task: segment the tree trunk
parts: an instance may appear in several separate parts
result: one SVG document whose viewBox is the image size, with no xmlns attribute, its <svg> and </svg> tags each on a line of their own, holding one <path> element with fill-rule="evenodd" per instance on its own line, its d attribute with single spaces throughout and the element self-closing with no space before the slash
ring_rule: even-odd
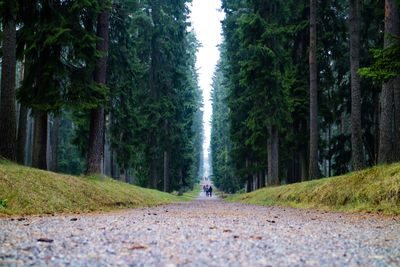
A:
<svg viewBox="0 0 400 267">
<path fill-rule="evenodd" d="M 170 190 L 169 172 L 168 163 L 169 158 L 168 157 L 168 152 L 166 151 L 164 151 L 164 192 L 169 192 Z"/>
<path fill-rule="evenodd" d="M 88 150 L 87 168 L 86 174 L 99 173 L 101 172 L 101 160 L 103 152 L 103 148 L 104 120 L 103 121 L 104 115 L 104 107 L 100 107 L 95 109 L 91 110 L 89 145 Z"/>
<path fill-rule="evenodd" d="M 294 182 L 296 178 L 295 177 L 296 173 L 295 175 L 296 158 L 296 154 L 293 150 L 289 152 L 291 160 L 292 161 L 288 162 L 288 165 L 286 173 L 286 183 L 289 184 Z"/>
<path fill-rule="evenodd" d="M 394 139 L 393 160 L 396 161 L 400 161 L 400 78 L 396 77 L 398 78 L 393 78 L 394 103 Z M 398 6 L 396 4 L 392 5 L 393 11 L 392 13 L 393 17 L 392 21 L 393 23 L 391 31 L 391 34 L 394 35 L 399 36 L 400 34 L 399 15 L 398 10 Z"/>
<path fill-rule="evenodd" d="M 278 127 L 275 125 L 271 126 L 268 126 L 269 136 L 267 143 L 268 165 L 268 185 L 276 185 L 280 184 L 279 175 L 279 167 L 280 169 L 279 162 L 279 134 Z"/>
<path fill-rule="evenodd" d="M 400 161 L 400 79 L 395 77 L 394 82 L 394 107 L 395 105 L 394 122 L 394 158 L 393 160 L 397 162 Z"/>
<path fill-rule="evenodd" d="M 258 176 L 256 171 L 253 175 L 253 191 L 254 191 L 258 189 Z"/>
<path fill-rule="evenodd" d="M 377 92 L 374 96 L 374 142 L 373 163 L 375 166 L 378 162 L 379 141 L 380 139 L 380 94 L 378 93 Z"/>
<path fill-rule="evenodd" d="M 250 176 L 249 176 L 246 183 L 246 193 L 252 192 L 252 180 Z"/>
<path fill-rule="evenodd" d="M 27 120 L 28 110 L 24 105 L 20 104 L 19 117 L 18 125 L 17 142 L 17 148 L 16 155 L 17 163 L 18 163 L 22 165 L 25 163 L 25 151 L 27 132 Z M 23 80 L 24 72 L 24 66 L 22 61 L 20 64 L 20 71 L 18 81 L 19 79 L 19 85 L 21 85 Z"/>
<path fill-rule="evenodd" d="M 156 160 L 154 159 L 151 160 L 150 169 L 150 175 L 149 184 L 149 188 L 156 189 L 157 183 L 157 167 Z"/>
<path fill-rule="evenodd" d="M 16 28 L 14 19 L 10 19 L 6 24 L 4 29 L 5 37 L 2 46 L 3 51 L 1 69 L 1 93 L 0 116 L 0 155 L 10 160 L 14 161 L 16 158 L 16 105 L 15 107 L 16 99 L 15 93 L 16 67 Z"/>
<path fill-rule="evenodd" d="M 115 176 L 114 156 L 114 153 L 111 149 L 110 154 L 110 174 L 113 179 L 117 178 Z"/>
<path fill-rule="evenodd" d="M 360 76 L 358 73 L 360 57 L 360 36 L 361 14 L 361 0 L 349 0 L 350 13 L 349 16 L 350 42 L 350 57 L 351 79 L 351 111 L 352 131 L 351 135 L 352 149 L 352 166 L 354 171 L 360 170 L 365 167 L 365 163 L 363 150 L 361 126 L 361 99 L 360 80 Z"/>
<path fill-rule="evenodd" d="M 19 123 L 18 129 L 17 144 L 17 161 L 20 165 L 25 163 L 25 150 L 27 134 L 27 121 L 28 109 L 24 106 L 21 104 L 20 108 Z"/>
<path fill-rule="evenodd" d="M 266 183 L 265 182 L 266 171 L 264 170 L 262 170 L 261 173 L 261 188 L 265 187 Z"/>
<path fill-rule="evenodd" d="M 184 188 L 183 185 L 183 176 L 182 169 L 180 166 L 178 170 L 179 186 L 179 190 L 178 195 L 181 196 L 183 195 Z"/>
<path fill-rule="evenodd" d="M 87 163 L 87 167 L 86 174 L 99 173 L 101 172 L 100 168 L 103 151 L 104 143 L 104 108 L 105 107 L 101 106 L 91 110 L 91 117 L 90 124 L 88 156 Z M 97 43 L 97 49 L 99 52 L 108 53 L 108 43 L 109 21 L 109 11 L 108 9 L 99 15 L 98 19 L 97 32 L 97 36 L 102 39 Z M 98 63 L 94 71 L 94 81 L 103 85 L 107 84 L 106 83 L 106 78 L 107 56 L 104 56 L 98 59 Z"/>
<path fill-rule="evenodd" d="M 301 177 L 300 181 L 305 181 L 308 179 L 309 175 L 309 155 L 308 157 L 309 150 L 309 145 L 307 141 L 306 144 L 306 145 L 301 147 L 301 148 L 299 152 L 299 163 L 301 167 Z M 301 121 L 301 132 L 304 133 L 309 133 L 309 125 L 308 121 L 304 119 L 304 120 Z"/>
<path fill-rule="evenodd" d="M 52 158 L 51 171 L 56 172 L 57 172 L 58 166 L 58 147 L 59 131 L 59 127 L 60 121 L 59 117 L 55 117 L 53 121 L 52 138 L 52 146 L 51 144 L 52 150 Z"/>
<path fill-rule="evenodd" d="M 332 156 L 330 144 L 331 140 L 331 125 L 329 125 L 328 140 L 328 145 L 329 149 L 328 156 L 328 177 L 331 177 L 332 176 L 331 172 L 332 166 Z"/>
<path fill-rule="evenodd" d="M 25 154 L 25 165 L 28 166 L 32 166 L 32 158 L 33 150 L 32 152 L 33 145 L 33 141 L 34 121 L 32 117 L 32 111 L 31 109 L 28 113 L 28 123 L 27 142 Z"/>
<path fill-rule="evenodd" d="M 151 100 L 155 103 L 159 103 L 159 93 L 160 95 L 159 86 L 159 68 L 161 55 L 160 54 L 159 34 L 153 34 L 151 42 L 151 74 L 150 78 Z M 150 167 L 149 188 L 156 188 L 158 179 L 156 158 L 158 158 L 159 148 L 159 140 L 160 132 L 154 128 L 150 130 L 149 147 L 151 152 L 149 152 Z M 157 25 L 160 24 L 160 9 L 158 1 L 150 1 L 150 3 L 152 10 L 151 14 L 153 22 Z M 155 123 L 157 110 L 152 110 L 151 118 L 149 119 Z"/>
<path fill-rule="evenodd" d="M 169 154 L 167 150 L 168 149 L 164 150 L 164 172 L 164 192 L 168 192 L 170 191 L 170 187 L 169 168 Z M 165 119 L 164 124 L 164 138 L 167 139 L 168 135 L 168 128 L 169 128 L 167 119 Z M 167 146 L 167 144 L 164 145 Z"/>
<path fill-rule="evenodd" d="M 104 121 L 105 125 L 103 137 L 103 174 L 106 175 L 107 175 L 107 142 L 107 138 L 106 134 L 109 127 L 107 119 L 107 116 L 104 112 Z M 128 172 L 128 176 L 129 174 L 129 170 L 127 170 Z"/>
<path fill-rule="evenodd" d="M 392 155 L 393 151 L 392 142 L 393 138 L 392 133 L 393 92 L 394 85 L 396 80 L 392 78 L 387 82 L 383 84 L 382 89 L 382 93 L 381 97 L 382 101 L 381 108 L 380 131 L 380 138 L 379 147 L 378 162 L 379 164 L 388 163 L 392 162 Z M 386 48 L 390 43 L 390 39 L 388 39 L 388 34 L 396 34 L 398 31 L 399 18 L 398 17 L 398 11 L 395 0 L 385 0 L 385 34 L 384 47 Z"/>
<path fill-rule="evenodd" d="M 47 170 L 50 170 L 51 166 L 51 158 L 50 158 L 52 154 L 51 154 L 50 131 L 50 116 L 48 115 L 47 123 L 47 127 L 46 148 L 46 160 Z"/>
<path fill-rule="evenodd" d="M 317 70 L 316 47 L 317 30 L 316 27 L 317 5 L 316 0 L 310 0 L 310 43 L 309 58 L 310 80 L 310 150 L 309 173 L 309 179 L 317 179 L 319 175 L 318 158 L 318 103 L 317 80 Z"/>
<path fill-rule="evenodd" d="M 35 114 L 34 121 L 33 146 L 32 151 L 32 167 L 47 170 L 47 159 L 46 161 L 47 155 L 47 125 L 48 118 L 47 113 L 43 112 L 38 112 Z"/>
</svg>

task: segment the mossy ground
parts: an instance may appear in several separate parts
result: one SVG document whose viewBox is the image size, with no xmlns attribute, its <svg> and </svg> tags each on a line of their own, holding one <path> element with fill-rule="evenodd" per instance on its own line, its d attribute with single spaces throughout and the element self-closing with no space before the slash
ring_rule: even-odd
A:
<svg viewBox="0 0 400 267">
<path fill-rule="evenodd" d="M 255 204 L 270 205 L 287 206 L 299 208 L 316 208 L 337 211 L 347 211 L 352 212 L 357 211 L 390 214 L 400 214 L 400 163 L 393 163 L 395 164 L 378 166 L 368 169 L 340 176 L 281 186 L 267 187 L 250 193 L 234 195 L 225 199 L 228 201 L 235 201 Z"/>
<path fill-rule="evenodd" d="M 84 212 L 103 211 L 108 211 L 117 209 L 165 204 L 181 201 L 188 201 L 196 197 L 201 187 L 197 185 L 193 191 L 185 193 L 181 196 L 135 186 L 105 177 L 102 183 L 99 176 L 79 177 L 55 173 L 22 166 L 12 163 L 6 161 L 0 160 L 0 199 L 6 200 L 5 206 L 0 209 L 0 215 L 23 215 Z"/>
</svg>

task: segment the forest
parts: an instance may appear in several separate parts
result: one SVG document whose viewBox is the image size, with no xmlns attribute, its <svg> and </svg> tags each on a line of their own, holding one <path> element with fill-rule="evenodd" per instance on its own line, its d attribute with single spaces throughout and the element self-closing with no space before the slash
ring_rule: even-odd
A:
<svg viewBox="0 0 400 267">
<path fill-rule="evenodd" d="M 104 174 L 122 181 L 167 192 L 184 190 L 191 188 L 202 172 L 202 145 L 203 141 L 202 116 L 202 101 L 195 64 L 199 45 L 188 21 L 189 11 L 186 0 L 114 0 L 57 0 L 53 1 L 41 0 L 0 0 L 1 47 L 0 154 L 3 158 L 36 168 L 71 174 Z"/>
<path fill-rule="evenodd" d="M 211 149 L 214 183 L 220 189 L 227 192 L 242 190 L 249 192 L 265 186 L 293 183 L 338 175 L 378 165 L 400 161 L 400 75 L 399 1 L 391 0 L 321 0 L 299 1 L 223 0 L 221 5 L 226 17 L 222 22 L 224 40 L 220 48 L 221 56 L 213 80 L 213 107 Z"/>
</svg>

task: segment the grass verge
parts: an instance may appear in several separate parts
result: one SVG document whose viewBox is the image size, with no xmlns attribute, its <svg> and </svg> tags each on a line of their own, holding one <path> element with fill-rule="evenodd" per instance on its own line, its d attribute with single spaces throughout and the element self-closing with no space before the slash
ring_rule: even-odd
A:
<svg viewBox="0 0 400 267">
<path fill-rule="evenodd" d="M 395 163 L 390 165 L 384 165 L 340 176 L 281 186 L 271 187 L 267 187 L 250 193 L 234 195 L 226 198 L 227 201 L 266 205 L 287 206 L 298 208 L 316 208 L 333 211 L 345 211 L 352 212 L 357 211 L 400 215 L 400 163 Z"/>
<path fill-rule="evenodd" d="M 0 215 L 23 215 L 84 212 L 105 211 L 116 210 L 116 209 L 167 204 L 180 201 L 189 201 L 196 197 L 200 189 L 196 187 L 193 191 L 184 193 L 183 197 L 158 191 L 139 187 L 117 181 L 107 177 L 101 182 L 99 176 L 78 177 L 50 172 L 22 166 L 2 160 L 0 160 L 0 200 L 2 204 L 0 208 Z"/>
</svg>

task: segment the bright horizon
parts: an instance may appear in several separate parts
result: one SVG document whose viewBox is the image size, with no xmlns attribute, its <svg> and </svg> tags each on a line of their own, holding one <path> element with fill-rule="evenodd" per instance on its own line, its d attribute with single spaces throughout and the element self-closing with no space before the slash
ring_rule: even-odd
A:
<svg viewBox="0 0 400 267">
<path fill-rule="evenodd" d="M 202 44 L 196 55 L 197 56 L 196 67 L 198 71 L 199 79 L 199 85 L 203 93 L 204 112 L 203 115 L 204 137 L 203 149 L 204 161 L 204 175 L 209 176 L 210 172 L 209 160 L 208 158 L 209 154 L 211 130 L 212 103 L 211 101 L 212 79 L 217 61 L 219 60 L 220 54 L 218 46 L 222 41 L 222 29 L 220 21 L 223 19 L 224 15 L 221 10 L 221 4 L 220 0 L 194 0 L 190 6 L 190 20 L 196 34 L 197 40 Z"/>
</svg>

